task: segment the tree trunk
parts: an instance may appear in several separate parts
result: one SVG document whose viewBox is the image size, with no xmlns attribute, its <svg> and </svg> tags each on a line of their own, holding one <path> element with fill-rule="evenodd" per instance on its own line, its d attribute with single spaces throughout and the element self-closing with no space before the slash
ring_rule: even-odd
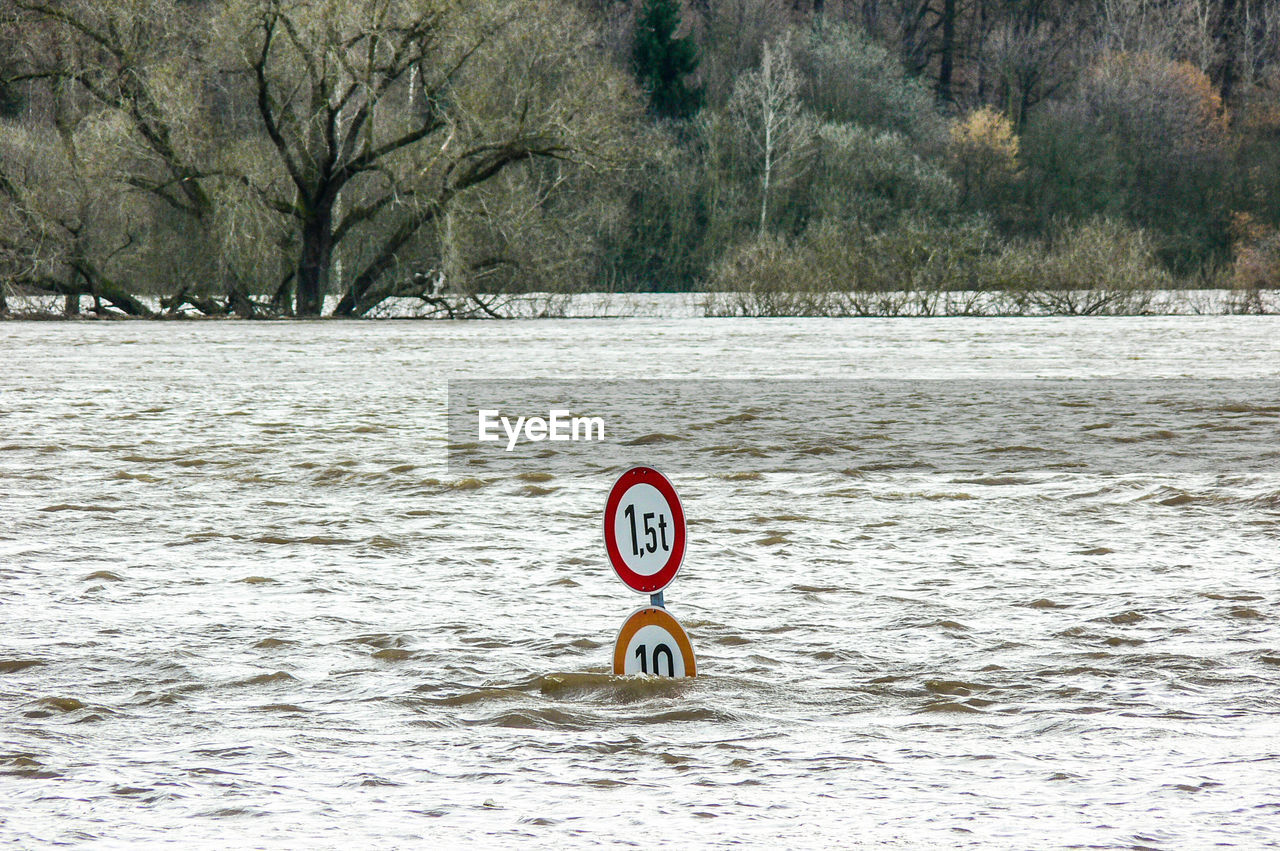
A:
<svg viewBox="0 0 1280 851">
<path fill-rule="evenodd" d="M 986 73 L 987 63 L 984 58 L 986 51 L 986 44 L 990 31 L 986 4 L 983 0 L 979 0 L 977 7 L 977 43 L 975 47 L 975 54 L 979 60 L 974 65 L 974 72 L 976 76 L 976 99 L 978 103 L 985 103 L 987 94 Z"/>
<path fill-rule="evenodd" d="M 1222 0 L 1214 35 L 1219 59 L 1214 70 L 1220 96 L 1224 105 L 1228 104 L 1240 75 L 1237 68 L 1242 58 L 1241 54 L 1244 43 L 1236 0 Z"/>
<path fill-rule="evenodd" d="M 239 281 L 233 281 L 229 287 L 227 297 L 227 306 L 236 316 L 246 319 L 251 319 L 257 317 L 257 310 Z"/>
<path fill-rule="evenodd" d="M 321 202 L 310 220 L 306 222 L 303 231 L 302 255 L 298 270 L 296 292 L 296 315 L 302 317 L 312 317 L 321 315 L 324 295 L 328 292 L 334 250 L 331 205 Z"/>
<path fill-rule="evenodd" d="M 955 44 L 956 0 L 944 0 L 942 15 L 942 40 L 940 48 L 940 60 L 938 82 L 938 98 L 945 103 L 953 102 L 952 82 Z"/>
<path fill-rule="evenodd" d="M 341 297 L 334 311 L 334 316 L 349 317 L 356 315 L 357 305 L 357 296 L 352 289 L 347 289 Z"/>
<path fill-rule="evenodd" d="M 273 312 L 278 315 L 291 315 L 291 309 L 293 294 L 293 283 L 297 274 L 295 269 L 286 276 L 277 287 L 271 298 L 271 307 Z"/>
<path fill-rule="evenodd" d="M 66 305 L 75 305 L 77 314 L 80 295 L 90 295 L 104 299 L 116 308 L 128 315 L 151 318 L 155 314 L 148 306 L 114 282 L 95 275 L 93 276 L 94 284 L 82 283 L 69 283 L 65 281 L 45 278 L 24 281 L 23 283 L 46 292 L 66 296 Z"/>
<path fill-rule="evenodd" d="M 760 239 L 764 238 L 766 232 L 769 196 L 771 184 L 773 162 L 772 161 L 772 135 L 771 116 L 766 115 L 764 162 L 762 178 L 762 193 L 758 235 Z"/>
</svg>

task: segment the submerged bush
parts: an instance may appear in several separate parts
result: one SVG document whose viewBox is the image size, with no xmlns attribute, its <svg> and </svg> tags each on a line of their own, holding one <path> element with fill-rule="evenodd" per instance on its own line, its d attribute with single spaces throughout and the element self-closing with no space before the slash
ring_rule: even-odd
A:
<svg viewBox="0 0 1280 851">
<path fill-rule="evenodd" d="M 780 316 L 830 315 L 829 283 L 825 270 L 809 248 L 801 244 L 793 244 L 776 235 L 765 235 L 727 252 L 712 272 L 712 291 L 703 307 L 709 315 Z"/>
<path fill-rule="evenodd" d="M 1262 223 L 1247 213 L 1238 213 L 1234 216 L 1233 229 L 1235 239 L 1233 247 L 1234 258 L 1231 270 L 1231 284 L 1236 292 L 1234 302 L 1235 312 L 1252 313 L 1265 313 L 1262 297 L 1263 290 L 1280 288 L 1280 230 Z"/>
<path fill-rule="evenodd" d="M 1000 242 L 981 219 L 946 226 L 930 220 L 908 219 L 880 232 L 827 220 L 792 242 L 771 236 L 740 246 L 716 267 L 706 308 L 709 314 L 764 316 L 826 315 L 831 316 L 1062 314 L 1140 314 L 1150 311 L 1156 291 L 1169 288 L 1173 281 L 1157 259 L 1152 238 L 1145 232 L 1105 218 L 1057 228 L 1049 241 Z"/>
<path fill-rule="evenodd" d="M 1014 293 L 1024 309 L 1055 314 L 1084 315 L 1107 314 L 1140 314 L 1148 311 L 1154 291 L 1172 286 L 1172 278 L 1157 259 L 1154 242 L 1146 232 L 1110 219 L 1095 219 L 1081 225 L 1057 227 L 1047 243 L 1025 242 L 1009 246 L 1000 256 L 992 281 Z"/>
<path fill-rule="evenodd" d="M 826 220 L 792 243 L 772 236 L 741 246 L 717 266 L 712 281 L 713 296 L 708 300 L 708 312 L 737 315 L 925 315 L 980 312 L 973 294 L 982 290 L 983 270 L 999 247 L 981 221 L 949 226 L 923 219 L 908 219 L 883 232 Z"/>
<path fill-rule="evenodd" d="M 1233 247 L 1234 259 L 1232 270 L 1233 282 L 1237 288 L 1246 289 L 1280 288 L 1280 232 L 1274 227 L 1259 222 L 1248 214 L 1236 214 L 1233 228 L 1235 239 Z"/>
<path fill-rule="evenodd" d="M 957 225 L 945 225 L 925 219 L 909 219 L 878 233 L 863 228 L 845 229 L 827 223 L 809 233 L 809 244 L 837 294 L 841 312 L 852 315 L 880 315 L 904 313 L 923 315 L 955 311 L 947 294 L 982 290 L 982 267 L 997 246 L 983 222 L 968 222 Z"/>
</svg>

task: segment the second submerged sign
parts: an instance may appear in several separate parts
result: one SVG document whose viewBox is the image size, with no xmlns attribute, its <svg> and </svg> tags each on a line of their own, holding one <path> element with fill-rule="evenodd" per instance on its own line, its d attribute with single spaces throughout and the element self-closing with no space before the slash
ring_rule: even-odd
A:
<svg viewBox="0 0 1280 851">
<path fill-rule="evenodd" d="M 695 677 L 696 664 L 692 647 L 685 631 L 678 621 L 663 608 L 651 606 L 637 610 L 629 617 L 620 630 L 615 642 L 613 669 L 615 675 L 649 674 L 674 678 Z"/>
</svg>

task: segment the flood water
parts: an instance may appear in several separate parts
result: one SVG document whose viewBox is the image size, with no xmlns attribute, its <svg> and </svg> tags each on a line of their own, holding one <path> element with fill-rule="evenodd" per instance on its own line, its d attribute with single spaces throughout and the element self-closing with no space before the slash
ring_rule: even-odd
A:
<svg viewBox="0 0 1280 851">
<path fill-rule="evenodd" d="M 1259 848 L 1278 844 L 1280 817 L 1280 317 L 821 320 L 675 319 L 340 323 L 6 323 L 0 329 L 0 838 L 17 848 L 53 845 L 326 848 L 668 846 L 959 848 Z M 624 466 L 579 446 L 579 464 L 538 454 L 467 470 L 445 454 L 450 380 L 757 379 L 740 395 L 682 407 L 655 439 L 630 442 L 633 463 L 665 451 L 689 521 L 689 554 L 665 601 L 691 635 L 699 676 L 679 681 L 608 674 L 615 632 L 644 600 L 612 575 L 600 536 L 605 494 Z M 843 381 L 835 421 L 809 431 L 793 379 Z M 774 417 L 790 425 L 775 445 L 745 447 L 751 421 Z M 729 428 L 711 448 L 682 440 L 702 420 Z"/>
</svg>

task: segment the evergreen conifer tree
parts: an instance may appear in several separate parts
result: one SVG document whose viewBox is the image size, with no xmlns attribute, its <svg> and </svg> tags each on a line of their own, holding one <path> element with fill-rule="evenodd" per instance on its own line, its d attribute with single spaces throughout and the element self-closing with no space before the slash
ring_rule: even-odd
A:
<svg viewBox="0 0 1280 851">
<path fill-rule="evenodd" d="M 645 0 L 636 21 L 632 59 L 637 78 L 648 95 L 652 112 L 664 118 L 689 118 L 702 106 L 703 90 L 699 87 L 690 87 L 685 79 L 696 70 L 698 63 L 697 48 L 690 36 L 676 37 L 681 21 L 679 0 Z"/>
</svg>

